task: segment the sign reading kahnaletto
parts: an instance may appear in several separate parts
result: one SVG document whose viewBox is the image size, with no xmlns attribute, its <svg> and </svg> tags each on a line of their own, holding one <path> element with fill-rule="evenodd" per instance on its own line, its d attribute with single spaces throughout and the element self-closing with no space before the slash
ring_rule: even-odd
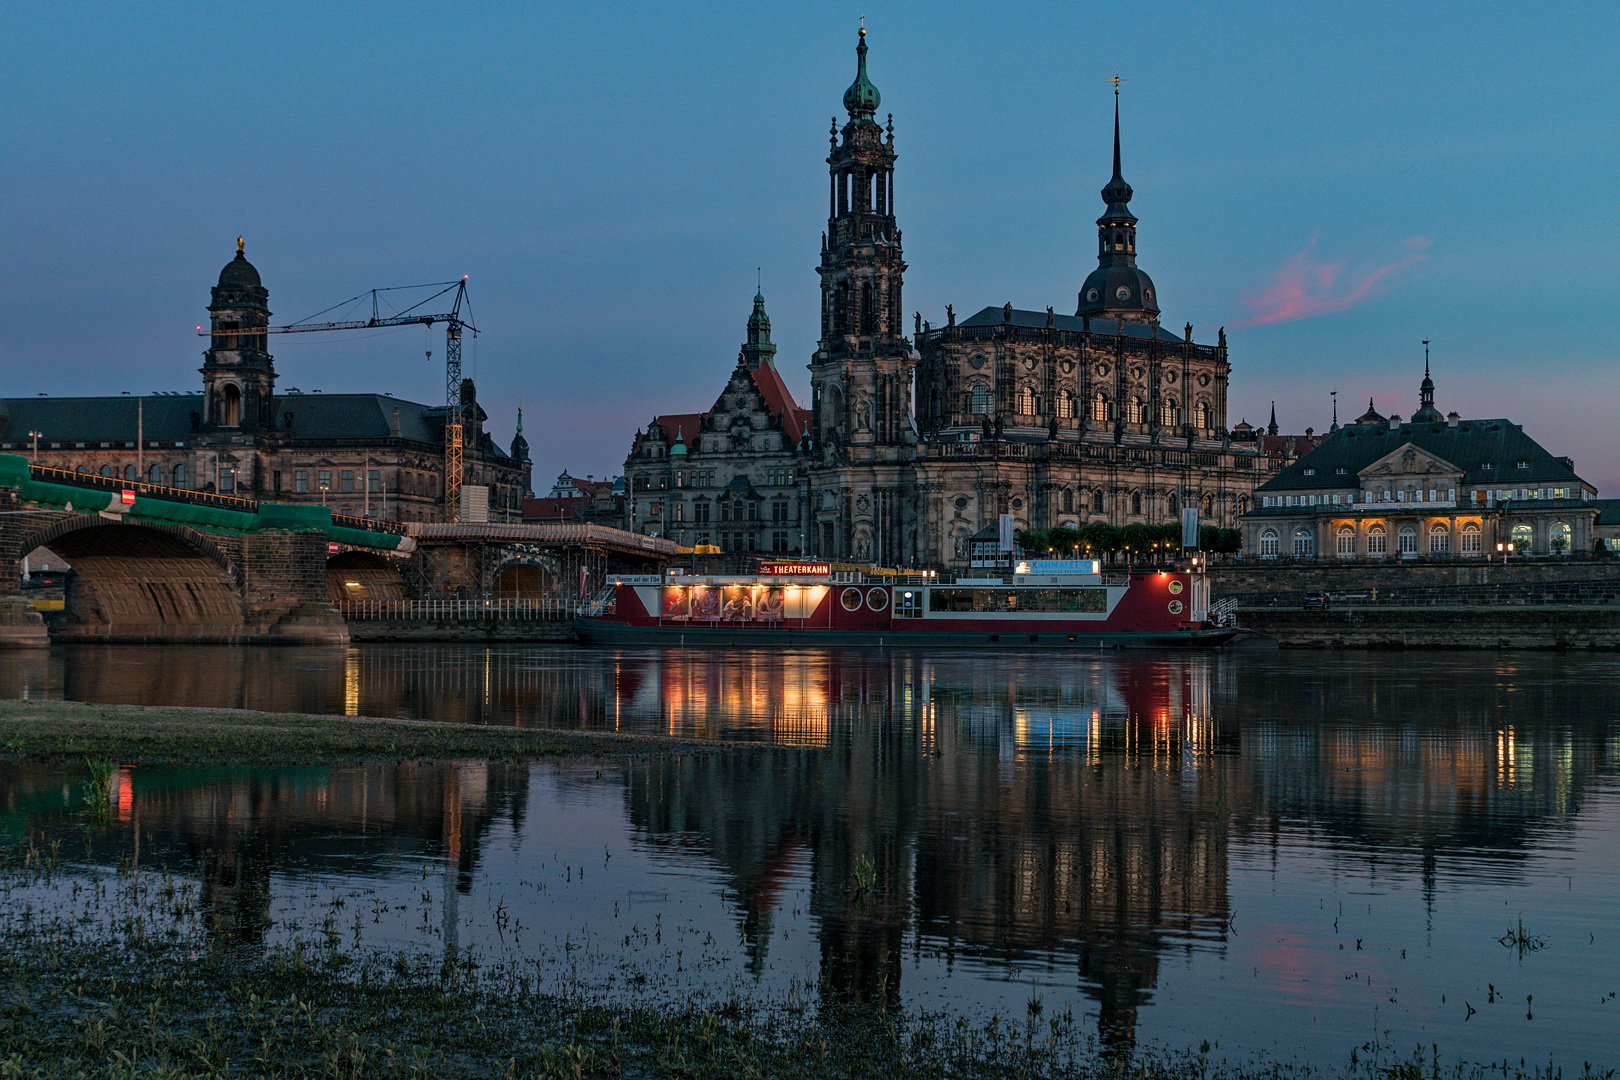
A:
<svg viewBox="0 0 1620 1080">
<path fill-rule="evenodd" d="M 757 571 L 760 575 L 771 576 L 824 576 L 831 573 L 831 564 L 824 562 L 777 562 L 760 564 Z"/>
</svg>

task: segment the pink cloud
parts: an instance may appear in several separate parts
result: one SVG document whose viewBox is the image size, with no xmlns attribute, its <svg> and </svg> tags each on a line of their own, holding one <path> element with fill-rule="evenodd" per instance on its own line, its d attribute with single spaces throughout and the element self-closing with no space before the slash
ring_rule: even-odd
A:
<svg viewBox="0 0 1620 1080">
<path fill-rule="evenodd" d="M 1390 275 L 1424 260 L 1431 241 L 1425 237 L 1412 237 L 1401 243 L 1407 254 L 1397 260 L 1380 265 L 1350 267 L 1348 259 L 1324 260 L 1315 255 L 1317 237 L 1313 236 L 1305 247 L 1285 261 L 1264 290 L 1243 302 L 1255 313 L 1236 327 L 1256 326 L 1306 318 L 1316 315 L 1346 310 L 1372 295 L 1380 283 Z"/>
</svg>

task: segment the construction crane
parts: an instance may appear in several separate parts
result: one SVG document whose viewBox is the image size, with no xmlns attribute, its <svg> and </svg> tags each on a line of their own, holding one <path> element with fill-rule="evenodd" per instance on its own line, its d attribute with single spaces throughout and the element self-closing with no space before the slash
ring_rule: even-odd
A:
<svg viewBox="0 0 1620 1080">
<path fill-rule="evenodd" d="M 197 327 L 198 336 L 247 336 L 269 333 L 295 333 L 378 328 L 420 324 L 425 326 L 440 323 L 446 324 L 446 408 L 444 470 L 444 490 L 446 509 L 452 522 L 460 521 L 460 497 L 464 473 L 464 437 L 461 361 L 463 331 L 479 332 L 471 320 L 470 302 L 467 297 L 467 278 L 466 274 L 460 280 L 422 285 L 369 290 L 293 324 L 282 326 L 213 330 Z M 437 292 L 393 316 L 380 313 L 379 293 L 417 289 L 440 288 Z M 372 315 L 370 319 L 320 322 L 311 321 L 327 313 L 353 305 L 370 295 Z M 419 310 L 452 292 L 454 296 L 448 312 L 429 314 Z"/>
</svg>

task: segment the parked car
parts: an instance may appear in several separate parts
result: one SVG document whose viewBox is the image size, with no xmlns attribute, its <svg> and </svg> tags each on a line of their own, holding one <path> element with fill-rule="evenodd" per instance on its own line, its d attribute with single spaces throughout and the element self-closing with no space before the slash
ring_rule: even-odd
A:
<svg viewBox="0 0 1620 1080">
<path fill-rule="evenodd" d="M 1321 609 L 1325 610 L 1331 608 L 1331 602 L 1328 592 L 1311 592 L 1304 595 L 1302 607 L 1306 609 Z"/>
</svg>

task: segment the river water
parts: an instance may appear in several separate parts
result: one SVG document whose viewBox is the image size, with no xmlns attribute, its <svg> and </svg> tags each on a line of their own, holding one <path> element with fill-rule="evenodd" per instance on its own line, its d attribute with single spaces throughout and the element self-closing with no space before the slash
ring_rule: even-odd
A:
<svg viewBox="0 0 1620 1080">
<path fill-rule="evenodd" d="M 763 750 L 639 759 L 620 765 L 443 763 L 319 769 L 122 769 L 114 781 L 114 823 L 91 857 L 111 865 L 123 860 L 198 878 L 219 925 L 251 939 L 343 904 L 365 944 L 516 952 L 561 984 L 666 1000 L 703 992 L 815 997 L 1016 1018 L 1071 1014 L 1116 1052 L 1214 1042 L 1220 1055 L 1268 1055 L 1338 1067 L 1368 1041 L 1402 1053 L 1438 1042 L 1443 1060 L 1620 1063 L 1620 657 L 1545 653 L 1141 653 L 594 650 L 567 646 L 379 645 L 330 650 L 86 646 L 4 657 L 0 697 L 246 708 L 712 737 L 772 744 Z M 0 765 L 0 833 L 12 838 L 66 831 L 77 818 L 81 769 Z"/>
</svg>

